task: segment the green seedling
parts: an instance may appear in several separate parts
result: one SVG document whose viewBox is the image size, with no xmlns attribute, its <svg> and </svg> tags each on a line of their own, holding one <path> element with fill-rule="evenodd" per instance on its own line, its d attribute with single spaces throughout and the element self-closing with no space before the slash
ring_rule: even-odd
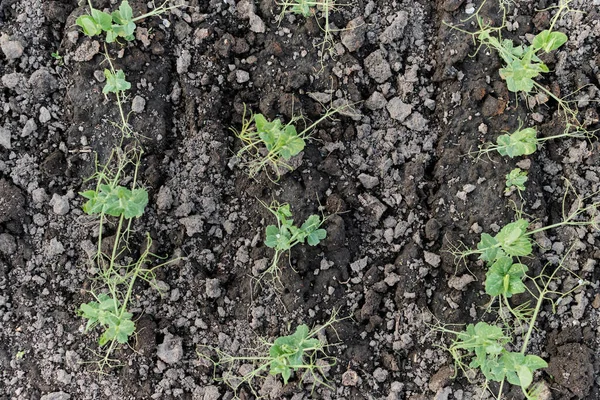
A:
<svg viewBox="0 0 600 400">
<path fill-rule="evenodd" d="M 133 314 L 126 312 L 121 312 L 122 306 L 118 304 L 118 300 L 106 294 L 100 294 L 96 301 L 92 301 L 81 305 L 79 311 L 80 315 L 88 321 L 85 329 L 87 333 L 97 325 L 101 326 L 106 329 L 99 339 L 98 343 L 101 347 L 114 340 L 121 344 L 127 343 L 130 336 L 135 330 L 135 323 L 131 320 Z"/>
<path fill-rule="evenodd" d="M 548 53 L 558 49 L 568 41 L 567 35 L 553 30 L 559 19 L 565 14 L 571 12 L 579 12 L 569 7 L 572 0 L 559 0 L 559 4 L 555 7 L 556 11 L 551 21 L 548 29 L 538 33 L 533 39 L 530 45 L 522 44 L 516 44 L 511 40 L 502 38 L 502 32 L 506 25 L 507 6 L 506 2 L 500 1 L 500 7 L 502 11 L 502 25 L 498 27 L 492 26 L 479 14 L 485 3 L 485 0 L 481 5 L 472 18 L 476 20 L 479 29 L 473 32 L 464 30 L 456 26 L 449 26 L 471 36 L 474 42 L 478 47 L 477 51 L 483 46 L 496 51 L 503 61 L 503 66 L 499 71 L 500 77 L 505 80 L 508 90 L 515 93 L 523 93 L 529 96 L 535 92 L 542 92 L 556 101 L 565 118 L 566 125 L 564 133 L 574 131 L 580 135 L 581 125 L 577 117 L 578 113 L 576 106 L 572 106 L 565 98 L 561 98 L 535 80 L 543 74 L 549 72 L 549 67 L 538 57 L 543 53 Z"/>
<path fill-rule="evenodd" d="M 555 313 L 558 300 L 581 288 L 586 283 L 562 265 L 569 252 L 549 276 L 544 272 L 549 265 L 536 277 L 526 276 L 527 267 L 521 264 L 513 264 L 509 257 L 500 257 L 489 270 L 494 272 L 488 275 L 486 283 L 486 292 L 491 296 L 501 298 L 519 323 L 524 322 L 526 327 L 519 353 L 508 349 L 516 347 L 514 338 L 508 333 L 516 331 L 508 317 L 503 316 L 498 325 L 482 322 L 468 325 L 464 331 L 449 330 L 444 326 L 436 326 L 433 330 L 452 335 L 451 345 L 447 348 L 454 360 L 456 374 L 461 370 L 467 377 L 474 376 L 468 371 L 479 370 L 485 378 L 484 387 L 489 390 L 488 381 L 500 382 L 497 399 L 501 399 L 505 382 L 520 387 L 525 397 L 531 400 L 538 399 L 542 386 L 533 384 L 534 372 L 547 366 L 547 362 L 538 356 L 526 352 L 544 301 L 549 301 Z M 527 291 L 535 298 L 535 306 L 525 312 L 509 305 L 506 299 L 514 294 Z M 580 283 L 566 293 L 558 292 L 550 289 L 556 286 L 559 271 L 563 271 L 579 279 Z M 522 282 L 523 278 L 527 278 L 535 289 L 530 291 Z"/>
<path fill-rule="evenodd" d="M 242 119 L 242 126 L 240 131 L 230 128 L 242 142 L 242 147 L 237 153 L 237 157 L 241 162 L 242 166 L 248 170 L 248 175 L 252 178 L 256 177 L 261 171 L 265 170 L 269 179 L 275 182 L 279 180 L 284 171 L 294 169 L 288 162 L 303 151 L 311 132 L 320 122 L 349 107 L 344 106 L 334 109 L 330 109 L 318 120 L 300 132 L 298 132 L 294 124 L 303 118 L 295 117 L 285 125 L 279 118 L 269 122 L 262 114 L 252 114 L 246 119 L 246 107 Z"/>
<path fill-rule="evenodd" d="M 113 73 L 110 69 L 105 69 L 104 74 L 106 78 L 106 83 L 102 91 L 105 95 L 109 93 L 113 93 L 117 95 L 130 89 L 132 84 L 126 80 L 123 70 L 118 70 Z"/>
<path fill-rule="evenodd" d="M 329 320 L 321 326 L 311 329 L 305 324 L 297 326 L 295 332 L 289 335 L 276 338 L 273 342 L 263 341 L 259 350 L 254 350 L 255 355 L 241 356 L 234 356 L 220 349 L 208 346 L 202 346 L 202 350 L 197 355 L 213 364 L 214 370 L 214 379 L 223 382 L 233 390 L 236 398 L 241 388 L 245 386 L 258 398 L 259 396 L 255 381 L 262 381 L 269 375 L 278 376 L 282 378 L 284 384 L 288 384 L 294 374 L 298 380 L 300 386 L 307 378 L 311 378 L 313 391 L 317 384 L 330 387 L 326 382 L 325 372 L 336 364 L 336 359 L 327 355 L 325 351 L 329 345 L 323 341 L 325 330 L 343 319 L 338 318 L 336 309 L 334 310 Z M 252 365 L 251 369 L 247 368 L 245 372 L 241 372 L 240 365 Z M 215 357 L 205 353 L 215 353 Z M 221 370 L 221 377 L 217 376 Z"/>
<path fill-rule="evenodd" d="M 139 186 L 137 178 L 142 152 L 135 148 L 126 153 L 115 147 L 105 165 L 96 164 L 96 173 L 89 179 L 97 181 L 94 188 L 79 194 L 88 200 L 83 206 L 84 212 L 98 220 L 98 242 L 96 250 L 90 262 L 97 275 L 89 291 L 94 300 L 81 305 L 78 314 L 87 320 L 85 332 L 90 332 L 99 325 L 104 330 L 98 340 L 99 347 L 104 347 L 104 354 L 97 363 L 100 371 L 119 364 L 111 356 L 118 345 L 127 343 L 135 331 L 133 316 L 128 310 L 132 297 L 135 283 L 140 279 L 155 288 L 155 270 L 177 260 L 170 260 L 151 267 L 155 260 L 162 260 L 159 256 L 150 252 L 152 240 L 147 233 L 144 247 L 137 257 L 130 247 L 129 239 L 133 231 L 132 224 L 134 219 L 141 217 L 148 202 L 148 195 L 146 190 Z M 116 226 L 112 239 L 112 245 L 108 251 L 103 248 L 102 244 L 107 226 Z M 127 187 L 120 185 L 131 169 L 134 177 Z"/>
<path fill-rule="evenodd" d="M 83 31 L 86 36 L 93 37 L 105 33 L 105 39 L 107 43 L 112 43 L 122 38 L 128 41 L 133 41 L 135 37 L 136 22 L 146 18 L 163 14 L 170 10 L 179 6 L 168 6 L 169 0 L 165 1 L 162 5 L 145 14 L 135 17 L 133 15 L 133 11 L 127 0 L 123 0 L 118 9 L 109 14 L 109 13 L 96 9 L 92 5 L 91 0 L 87 0 L 90 8 L 90 14 L 81 16 L 77 18 L 76 23 Z"/>
<path fill-rule="evenodd" d="M 491 152 L 495 151 L 502 155 L 511 158 L 533 154 L 546 141 L 562 138 L 588 139 L 593 136 L 593 132 L 589 132 L 582 129 L 573 129 L 568 128 L 562 133 L 556 135 L 544 137 L 538 137 L 536 128 L 531 127 L 522 129 L 522 124 L 519 128 L 512 133 L 506 133 L 498 137 L 496 144 L 486 143 L 479 146 L 479 151 L 471 153 L 477 160 Z"/>
<path fill-rule="evenodd" d="M 61 56 L 58 50 L 56 52 L 52 52 L 51 55 L 51 57 L 57 61 L 59 66 L 63 66 L 64 64 L 63 56 Z"/>
<path fill-rule="evenodd" d="M 110 187 L 112 186 L 104 184 L 99 186 L 99 191 L 95 190 L 88 190 L 79 194 L 89 200 L 84 204 L 83 209 L 87 214 L 94 215 L 104 214 L 117 217 L 123 216 L 125 219 L 138 218 L 143 214 L 144 209 L 148 202 L 148 194 L 146 190 L 140 188 L 131 190 L 122 186 Z"/>
<path fill-rule="evenodd" d="M 315 246 L 319 244 L 321 240 L 325 239 L 327 234 L 326 230 L 320 227 L 326 220 L 317 215 L 312 215 L 308 217 L 300 227 L 295 226 L 289 204 L 281 204 L 274 200 L 270 205 L 260 202 L 277 218 L 277 224 L 267 226 L 266 230 L 265 245 L 276 250 L 269 268 L 262 273 L 261 278 L 268 274 L 277 279 L 280 274 L 279 261 L 282 255 L 287 252 L 296 245 L 306 242 L 311 246 Z"/>
<path fill-rule="evenodd" d="M 509 172 L 506 176 L 506 186 L 505 193 L 508 194 L 514 189 L 518 190 L 519 193 L 525 191 L 525 184 L 528 179 L 526 171 L 523 171 L 519 168 L 515 168 Z"/>
</svg>

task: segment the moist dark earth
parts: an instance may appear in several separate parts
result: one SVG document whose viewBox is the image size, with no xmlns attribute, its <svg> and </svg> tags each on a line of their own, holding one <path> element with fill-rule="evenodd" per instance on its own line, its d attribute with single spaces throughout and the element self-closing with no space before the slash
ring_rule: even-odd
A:
<svg viewBox="0 0 600 400">
<path fill-rule="evenodd" d="M 510 159 L 493 154 L 476 162 L 468 153 L 521 124 L 537 127 L 541 136 L 551 136 L 562 124 L 555 102 L 535 105 L 508 91 L 498 72 L 502 62 L 492 50 L 478 49 L 469 36 L 449 27 L 448 23 L 474 29 L 467 19 L 481 3 L 461 0 L 429 1 L 353 1 L 331 13 L 332 28 L 355 28 L 333 33 L 334 54 L 318 54 L 323 34 L 316 19 L 285 15 L 279 22 L 281 7 L 272 0 L 182 1 L 179 9 L 139 22 L 136 41 L 107 46 L 116 68 L 124 70 L 132 86 L 125 106 L 144 151 L 139 178 L 151 196 L 144 215 L 135 221 L 132 243 L 140 247 L 149 231 L 157 255 L 182 258 L 158 271 L 160 292 L 144 283 L 136 284 L 132 306 L 138 334 L 113 355 L 124 364 L 100 375 L 93 366 L 99 330 L 84 334 L 85 321 L 76 313 L 80 304 L 91 300 L 87 290 L 93 277 L 88 251 L 95 246 L 94 221 L 83 213 L 81 191 L 89 189 L 96 158 L 102 163 L 121 139 L 111 123 L 119 118 L 114 99 L 102 95 L 104 61 L 102 39 L 84 37 L 74 20 L 89 9 L 72 0 L 1 0 L 0 5 L 0 370 L 1 399 L 231 399 L 234 391 L 213 377 L 212 367 L 197 354 L 203 344 L 239 354 L 264 339 L 289 334 L 297 324 L 325 324 L 334 308 L 347 317 L 325 333 L 338 363 L 325 374 L 330 387 L 269 378 L 259 384 L 260 394 L 271 399 L 492 399 L 480 380 L 454 376 L 447 340 L 431 329 L 436 323 L 465 324 L 485 319 L 488 297 L 483 290 L 484 267 L 474 259 L 458 266 L 449 250 L 460 241 L 473 249 L 481 232 L 493 232 L 515 218 L 511 204 L 522 203 L 527 217 L 548 226 L 560 221 L 567 179 L 580 195 L 596 197 L 600 184 L 600 155 L 597 140 L 569 139 L 550 141 L 532 156 Z M 545 399 L 600 399 L 600 252 L 598 232 L 589 227 L 554 229 L 535 239 L 539 245 L 527 263 L 534 272 L 564 257 L 569 267 L 590 284 L 564 298 L 555 310 L 544 304 L 529 350 L 550 363 L 535 378 L 546 386 Z M 598 128 L 600 73 L 600 1 L 573 0 L 570 7 L 582 11 L 565 15 L 554 28 L 569 35 L 568 43 L 545 59 L 551 70 L 539 82 L 570 98 L 590 131 Z M 232 157 L 241 145 L 229 128 L 240 128 L 244 106 L 271 119 L 301 115 L 313 121 L 335 103 L 355 103 L 356 112 L 323 122 L 314 131 L 296 168 L 275 183 L 262 174 L 251 180 Z M 281 263 L 283 290 L 255 286 L 253 278 L 274 253 L 263 244 L 265 227 L 276 222 L 260 202 L 289 202 L 296 222 L 316 213 L 327 215 L 327 239 L 317 246 L 297 245 Z M 511 1 L 504 34 L 520 44 L 548 26 L 554 1 Z M 516 193 L 504 195 L 505 175 L 516 166 L 528 170 L 529 178 L 522 202 Z M 480 13 L 497 24 L 502 23 L 498 3 L 489 0 Z M 95 8 L 116 10 L 116 1 L 92 0 Z M 149 11 L 147 2 L 132 0 L 135 15 Z M 505 399 L 523 399 L 519 389 L 505 387 Z M 565 276 L 558 281 L 557 290 L 568 290 L 575 284 Z M 242 388 L 240 398 L 253 398 L 249 390 Z"/>
</svg>

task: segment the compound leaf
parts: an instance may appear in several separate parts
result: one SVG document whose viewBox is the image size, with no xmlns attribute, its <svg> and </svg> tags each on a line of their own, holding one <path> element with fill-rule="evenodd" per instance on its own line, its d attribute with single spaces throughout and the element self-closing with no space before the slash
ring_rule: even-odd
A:
<svg viewBox="0 0 600 400">
<path fill-rule="evenodd" d="M 536 35 L 533 40 L 532 45 L 535 49 L 541 49 L 547 53 L 556 49 L 560 47 L 568 41 L 567 35 L 561 32 L 552 32 L 548 30 L 544 30 Z"/>
</svg>

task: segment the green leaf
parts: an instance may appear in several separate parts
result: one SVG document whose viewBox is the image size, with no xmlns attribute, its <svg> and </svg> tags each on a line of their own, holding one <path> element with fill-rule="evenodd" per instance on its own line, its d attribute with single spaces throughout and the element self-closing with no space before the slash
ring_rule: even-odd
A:
<svg viewBox="0 0 600 400">
<path fill-rule="evenodd" d="M 115 22 L 120 25 L 124 25 L 130 22 L 133 18 L 133 13 L 132 9 L 129 4 L 127 0 L 123 0 L 118 10 L 112 13 L 112 17 Z"/>
<path fill-rule="evenodd" d="M 124 217 L 128 219 L 136 217 L 137 218 L 141 217 L 148 202 L 148 194 L 146 190 L 142 189 L 135 189 L 128 193 L 129 197 L 125 199 L 125 204 L 123 212 Z"/>
<path fill-rule="evenodd" d="M 114 75 L 109 69 L 104 69 L 104 74 L 106 78 L 106 83 L 103 89 L 103 94 L 114 93 L 118 93 L 127 90 L 131 89 L 131 84 L 125 80 L 125 73 L 121 70 L 117 70 Z"/>
<path fill-rule="evenodd" d="M 509 191 L 514 186 L 517 190 L 521 191 L 525 191 L 525 184 L 528 179 L 526 171 L 523 171 L 519 168 L 515 168 L 509 172 L 506 176 L 506 190 Z"/>
<path fill-rule="evenodd" d="M 96 22 L 91 16 L 87 15 L 82 15 L 76 19 L 76 25 L 82 28 L 85 35 L 92 37 L 101 33 L 102 31 Z"/>
<path fill-rule="evenodd" d="M 509 299 L 514 294 L 522 293 L 526 291 L 526 288 L 522 280 L 528 270 L 526 266 L 520 263 L 514 264 L 513 263 L 512 257 L 499 257 L 486 274 L 485 289 L 487 294 L 491 296 L 496 296 L 503 295 Z"/>
<path fill-rule="evenodd" d="M 486 233 L 481 233 L 481 239 L 476 248 L 481 251 L 480 257 L 479 258 L 491 264 L 499 255 L 500 248 L 499 247 L 499 243 L 497 239 Z"/>
<path fill-rule="evenodd" d="M 511 134 L 505 134 L 498 137 L 497 142 L 497 150 L 501 155 L 510 157 L 511 158 L 523 155 L 529 155 L 533 153 L 537 150 L 537 131 L 533 128 L 527 128 L 522 130 L 518 130 Z"/>
<path fill-rule="evenodd" d="M 536 35 L 533 40 L 532 44 L 533 48 L 542 50 L 547 53 L 556 49 L 560 47 L 568 41 L 568 36 L 561 32 L 552 32 L 548 30 L 544 30 Z"/>
<path fill-rule="evenodd" d="M 529 224 L 525 219 L 521 219 L 508 224 L 502 228 L 495 238 L 499 243 L 503 251 L 510 256 L 517 256 L 517 257 L 530 255 L 532 252 L 532 244 L 530 238 L 525 234 Z"/>
<path fill-rule="evenodd" d="M 109 31 L 111 28 L 112 23 L 112 19 L 111 15 L 102 11 L 96 9 L 92 9 L 91 11 L 91 15 L 92 17 L 95 21 L 98 26 L 104 31 Z"/>
<path fill-rule="evenodd" d="M 115 336 L 118 342 L 122 344 L 127 343 L 130 335 L 132 335 L 135 330 L 135 326 L 134 322 L 128 319 L 123 319 L 116 327 L 116 334 Z"/>
<path fill-rule="evenodd" d="M 326 238 L 327 234 L 326 230 L 324 229 L 318 229 L 308 234 L 307 239 L 307 243 L 311 246 L 315 246 L 320 243 L 320 241 Z"/>
<path fill-rule="evenodd" d="M 111 31 L 107 31 L 106 36 L 106 41 L 107 43 L 111 43 L 115 42 L 118 36 L 116 32 L 113 30 L 109 30 Z M 104 93 L 107 94 L 108 91 Z M 106 87 L 105 85 L 105 89 L 106 91 Z M 102 91 L 104 92 L 104 90 Z"/>
<path fill-rule="evenodd" d="M 280 137 L 278 145 L 279 150 L 282 157 L 286 160 L 288 160 L 292 157 L 300 153 L 304 149 L 305 145 L 305 140 L 299 137 L 294 126 L 292 125 L 287 125 L 284 130 Z"/>
<path fill-rule="evenodd" d="M 291 12 L 297 14 L 299 14 L 305 17 L 310 17 L 311 13 L 309 4 L 307 0 L 296 0 L 297 4 L 294 4 L 291 8 Z"/>
<path fill-rule="evenodd" d="M 500 75 L 502 79 L 506 80 L 508 90 L 514 92 L 522 91 L 528 93 L 533 89 L 534 83 L 533 78 L 537 77 L 542 72 L 542 68 L 539 63 L 530 63 L 520 59 L 516 59 L 499 70 Z"/>
<path fill-rule="evenodd" d="M 280 231 L 279 228 L 274 225 L 269 225 L 266 229 L 266 234 L 265 245 L 271 248 L 275 248 L 276 247 L 279 240 Z"/>
</svg>

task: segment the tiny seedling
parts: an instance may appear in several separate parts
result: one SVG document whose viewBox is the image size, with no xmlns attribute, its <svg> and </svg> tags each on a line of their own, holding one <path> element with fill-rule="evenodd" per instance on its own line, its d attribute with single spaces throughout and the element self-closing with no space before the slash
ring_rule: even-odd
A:
<svg viewBox="0 0 600 400">
<path fill-rule="evenodd" d="M 254 350 L 255 355 L 241 356 L 234 356 L 220 349 L 208 346 L 201 346 L 208 353 L 215 353 L 216 358 L 202 351 L 198 353 L 199 357 L 212 363 L 214 370 L 214 379 L 223 382 L 233 390 L 237 399 L 241 388 L 245 386 L 251 391 L 253 395 L 259 397 L 255 380 L 263 381 L 268 375 L 279 376 L 283 379 L 283 384 L 287 384 L 295 373 L 299 386 L 308 378 L 311 378 L 313 391 L 317 385 L 329 386 L 326 382 L 325 372 L 336 364 L 336 358 L 327 355 L 325 351 L 327 347 L 332 346 L 323 341 L 325 330 L 330 327 L 335 330 L 332 325 L 344 319 L 338 318 L 337 310 L 333 310 L 331 317 L 325 324 L 311 329 L 305 324 L 297 326 L 295 332 L 289 335 L 276 338 L 273 342 L 263 341 L 258 351 Z M 251 364 L 250 368 L 243 368 L 239 366 Z M 220 379 L 217 375 L 222 370 Z M 246 369 L 245 373 L 240 371 Z"/>
<path fill-rule="evenodd" d="M 133 15 L 133 11 L 127 0 L 123 0 L 118 9 L 109 14 L 109 13 L 96 9 L 92 5 L 91 0 L 87 0 L 90 8 L 90 14 L 83 15 L 77 18 L 76 23 L 83 31 L 86 36 L 93 37 L 105 33 L 105 39 L 107 43 L 112 43 L 121 38 L 131 42 L 135 39 L 134 35 L 136 27 L 136 22 L 146 18 L 163 14 L 170 10 L 179 6 L 168 6 L 169 0 L 165 1 L 162 5 L 153 9 L 148 13 L 135 17 Z"/>
<path fill-rule="evenodd" d="M 58 50 L 56 51 L 51 53 L 51 57 L 57 61 L 59 66 L 63 66 L 64 64 L 63 56 L 61 55 L 60 54 Z"/>
<path fill-rule="evenodd" d="M 285 125 L 279 118 L 269 122 L 262 114 L 251 114 L 247 119 L 245 106 L 242 118 L 242 126 L 240 131 L 230 128 L 242 142 L 243 147 L 237 152 L 237 158 L 241 161 L 241 165 L 248 170 L 248 175 L 252 178 L 256 177 L 261 171 L 265 170 L 269 179 L 276 182 L 286 170 L 294 169 L 288 162 L 303 151 L 312 130 L 322 121 L 350 107 L 348 104 L 334 109 L 328 109 L 323 116 L 299 133 L 294 124 L 304 118 L 295 117 Z"/>
<path fill-rule="evenodd" d="M 479 146 L 479 151 L 470 153 L 476 160 L 480 159 L 483 155 L 489 155 L 488 153 L 495 151 L 502 155 L 511 158 L 533 154 L 544 142 L 551 140 L 562 138 L 567 138 L 588 139 L 593 136 L 593 132 L 589 132 L 582 129 L 565 129 L 565 131 L 556 135 L 544 137 L 538 137 L 536 128 L 531 127 L 523 129 L 521 123 L 518 129 L 511 133 L 507 133 L 500 135 L 497 139 L 496 144 L 486 143 Z"/>
<path fill-rule="evenodd" d="M 506 176 L 506 184 L 505 193 L 507 194 L 511 193 L 514 188 L 520 193 L 525 191 L 525 184 L 528 180 L 527 173 L 519 168 L 515 168 L 509 172 Z"/>
<path fill-rule="evenodd" d="M 274 200 L 270 205 L 260 202 L 277 218 L 277 225 L 269 225 L 266 229 L 266 237 L 264 242 L 266 246 L 275 250 L 272 262 L 268 268 L 261 274 L 261 278 L 268 274 L 278 279 L 280 272 L 279 265 L 279 261 L 282 255 L 296 245 L 306 242 L 311 246 L 315 246 L 319 244 L 321 240 L 325 239 L 327 234 L 326 230 L 320 227 L 326 220 L 315 214 L 308 217 L 300 227 L 295 226 L 289 204 L 281 204 Z"/>
</svg>

